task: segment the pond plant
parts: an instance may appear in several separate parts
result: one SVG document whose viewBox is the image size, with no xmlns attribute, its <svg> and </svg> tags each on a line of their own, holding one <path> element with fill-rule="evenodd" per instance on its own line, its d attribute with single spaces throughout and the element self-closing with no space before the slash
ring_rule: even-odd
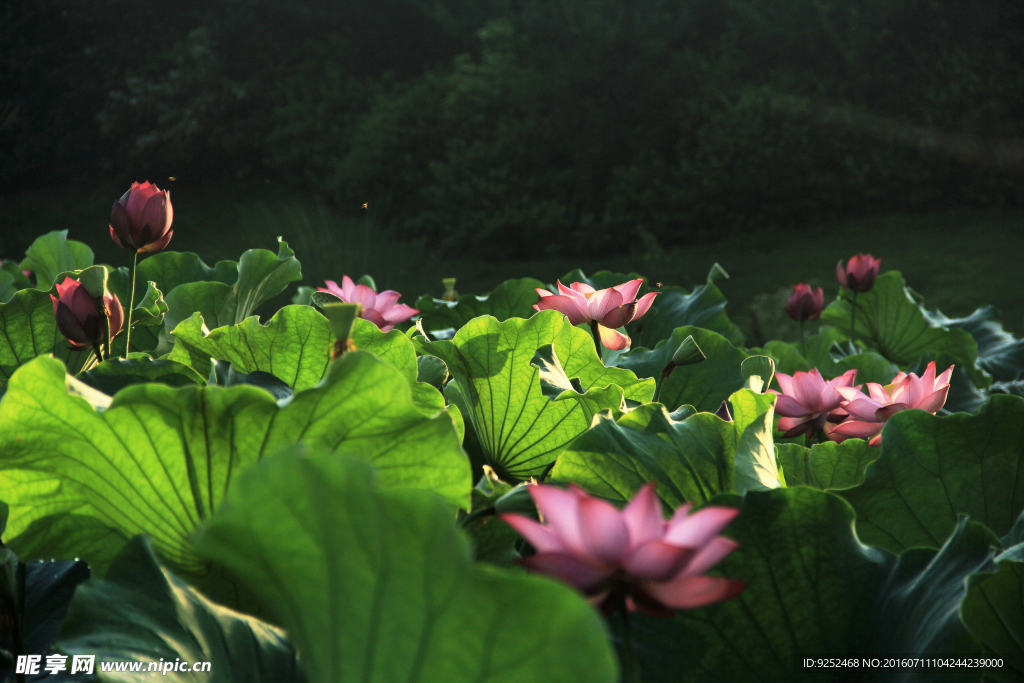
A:
<svg viewBox="0 0 1024 683">
<path fill-rule="evenodd" d="M 114 206 L 108 234 L 132 254 L 130 268 L 95 264 L 92 249 L 61 231 L 39 236 L 20 262 L 3 261 L 0 286 L 0 680 L 129 680 L 130 663 L 153 664 L 170 680 L 195 681 L 646 683 L 700 681 L 1020 681 L 1024 674 L 1024 342 L 1007 333 L 991 306 L 958 320 L 927 308 L 896 271 L 880 272 L 881 260 L 862 253 L 838 265 L 836 297 L 797 283 L 785 311 L 814 332 L 750 348 L 727 314 L 719 265 L 693 290 L 624 273 L 572 271 L 551 285 L 528 277 L 504 282 L 482 295 L 455 292 L 453 277 L 409 307 L 367 275 L 345 273 L 272 312 L 259 307 L 302 282 L 301 266 L 286 241 L 210 265 L 197 254 L 169 251 L 173 213 L 168 192 L 137 182 Z M 81 656 L 94 656 L 96 671 L 73 670 Z"/>
</svg>

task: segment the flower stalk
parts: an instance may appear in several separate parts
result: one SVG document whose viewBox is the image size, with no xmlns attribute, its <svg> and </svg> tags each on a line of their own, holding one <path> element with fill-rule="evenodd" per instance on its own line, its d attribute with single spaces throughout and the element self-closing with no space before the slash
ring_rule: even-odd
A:
<svg viewBox="0 0 1024 683">
<path fill-rule="evenodd" d="M 132 274 L 131 283 L 130 301 L 127 313 L 127 322 L 125 327 L 126 333 L 126 346 L 124 359 L 127 360 L 130 349 L 130 338 L 136 283 L 136 278 L 138 258 L 138 252 L 133 252 Z"/>
<path fill-rule="evenodd" d="M 639 661 L 636 655 L 630 620 L 629 611 L 626 604 L 625 595 L 622 595 L 618 612 L 621 616 L 623 640 L 622 649 L 623 683 L 640 683 L 641 678 L 639 665 Z"/>
</svg>

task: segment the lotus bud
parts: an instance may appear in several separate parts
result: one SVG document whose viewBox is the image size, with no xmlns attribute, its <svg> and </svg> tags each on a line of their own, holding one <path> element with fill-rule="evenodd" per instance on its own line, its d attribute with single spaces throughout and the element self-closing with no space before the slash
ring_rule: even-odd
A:
<svg viewBox="0 0 1024 683">
<path fill-rule="evenodd" d="M 787 303 L 786 310 L 789 317 L 796 321 L 801 322 L 808 320 L 818 320 L 823 306 L 823 288 L 819 287 L 813 290 L 805 282 L 795 285 Z"/>
<path fill-rule="evenodd" d="M 123 309 L 117 296 L 105 291 L 100 297 L 93 296 L 84 285 L 66 276 L 64 281 L 56 285 L 58 297 L 51 296 L 58 329 L 71 344 L 71 348 L 77 350 L 84 349 L 99 344 L 106 337 L 108 314 L 111 340 L 120 330 L 123 323 Z"/>
<path fill-rule="evenodd" d="M 156 253 L 166 247 L 173 235 L 171 228 L 173 213 L 169 191 L 163 191 L 147 181 L 142 184 L 133 183 L 131 187 L 113 206 L 109 228 L 111 239 L 119 246 L 135 253 Z"/>
<path fill-rule="evenodd" d="M 672 356 L 672 362 L 676 367 L 700 363 L 707 359 L 706 357 L 695 341 L 692 335 L 686 337 Z"/>
<path fill-rule="evenodd" d="M 837 279 L 842 287 L 856 293 L 866 292 L 872 289 L 879 271 L 881 259 L 876 259 L 870 254 L 861 254 L 852 257 L 844 269 L 842 259 L 837 263 L 836 270 Z"/>
</svg>

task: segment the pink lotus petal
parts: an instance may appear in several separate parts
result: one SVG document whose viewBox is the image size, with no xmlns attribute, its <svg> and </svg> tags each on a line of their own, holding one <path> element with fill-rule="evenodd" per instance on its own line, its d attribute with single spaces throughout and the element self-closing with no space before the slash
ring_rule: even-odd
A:
<svg viewBox="0 0 1024 683">
<path fill-rule="evenodd" d="M 522 536 L 535 548 L 538 553 L 564 553 L 566 548 L 557 535 L 546 526 L 524 516 L 515 514 L 500 514 L 500 518 Z"/>
<path fill-rule="evenodd" d="M 159 239 L 146 245 L 139 250 L 139 253 L 145 253 L 154 254 L 163 250 L 172 239 L 174 231 L 170 230 Z"/>
<path fill-rule="evenodd" d="M 149 242 L 155 241 L 165 235 L 171 224 L 168 207 L 169 203 L 167 193 L 159 192 L 151 197 L 144 206 L 141 215 L 138 219 L 138 228 L 141 235 L 147 225 L 150 229 Z"/>
<path fill-rule="evenodd" d="M 858 389 L 853 387 L 837 386 L 835 390 L 845 401 L 853 401 L 863 399 L 867 397 Z M 885 400 L 879 401 L 876 399 L 872 399 L 880 404 L 888 402 L 888 396 L 885 394 Z M 869 388 L 872 386 L 869 383 Z M 879 385 L 873 385 L 877 387 Z"/>
<path fill-rule="evenodd" d="M 665 521 L 663 517 L 660 503 L 656 493 L 654 482 L 644 485 L 622 511 L 622 517 L 629 531 L 631 547 L 635 547 L 654 539 L 660 539 L 665 529 Z"/>
<path fill-rule="evenodd" d="M 539 553 L 523 560 L 523 564 L 532 569 L 552 576 L 581 590 L 586 590 L 600 583 L 609 573 L 605 570 L 588 563 L 574 555 L 562 553 Z"/>
<path fill-rule="evenodd" d="M 937 389 L 940 384 L 949 384 L 951 380 L 952 373 L 955 366 L 953 364 L 948 368 L 936 378 L 935 385 Z"/>
<path fill-rule="evenodd" d="M 834 389 L 838 387 L 853 387 L 858 370 L 859 369 L 855 368 L 845 372 L 841 375 L 831 380 L 828 384 Z"/>
<path fill-rule="evenodd" d="M 792 376 L 780 372 L 776 372 L 775 377 L 783 393 L 787 395 L 793 396 L 795 392 L 792 385 Z"/>
<path fill-rule="evenodd" d="M 669 583 L 653 584 L 645 584 L 643 588 L 645 592 L 667 606 L 677 609 L 692 609 L 702 607 L 729 599 L 736 596 L 743 590 L 744 586 L 742 582 L 719 577 L 696 576 L 682 578 Z"/>
<path fill-rule="evenodd" d="M 677 545 L 693 547 L 700 547 L 724 529 L 739 513 L 740 509 L 712 506 L 701 509 L 692 515 L 680 515 L 678 510 L 670 522 L 664 538 L 665 541 Z"/>
<path fill-rule="evenodd" d="M 600 321 L 614 309 L 620 306 L 624 303 L 621 296 L 618 291 L 609 288 L 597 291 L 589 297 L 587 304 L 588 318 L 592 320 L 596 320 Z"/>
<path fill-rule="evenodd" d="M 843 407 L 851 417 L 868 422 L 878 422 L 876 415 L 878 410 L 884 406 L 875 401 L 866 397 L 862 397 L 857 400 L 845 403 Z"/>
<path fill-rule="evenodd" d="M 574 553 L 584 554 L 586 551 L 579 520 L 579 508 L 580 496 L 574 492 L 561 489 L 557 487 L 544 485 L 530 485 L 529 491 L 538 509 L 543 516 L 548 527 L 557 535 L 568 550 Z"/>
<path fill-rule="evenodd" d="M 693 557 L 683 570 L 679 578 L 702 574 L 714 566 L 725 557 L 739 547 L 739 543 L 724 537 L 716 537 L 702 547 Z"/>
<path fill-rule="evenodd" d="M 930 413 L 935 414 L 945 403 L 949 389 L 948 384 L 942 388 L 930 394 L 921 400 L 917 405 L 912 407 L 924 410 Z"/>
<path fill-rule="evenodd" d="M 594 292 L 593 288 L 583 283 L 573 283 L 570 287 L 566 287 L 559 281 L 557 283 L 560 295 L 568 297 L 577 303 L 580 309 L 586 312 L 588 309 L 588 295 Z"/>
<path fill-rule="evenodd" d="M 388 309 L 395 305 L 401 295 L 399 293 L 392 290 L 386 290 L 377 294 L 374 308 L 382 313 L 386 313 Z"/>
<path fill-rule="evenodd" d="M 633 319 L 636 307 L 636 303 L 629 303 L 618 307 L 612 310 L 600 320 L 600 324 L 613 329 L 623 326 Z"/>
<path fill-rule="evenodd" d="M 586 283 L 580 282 L 576 282 L 571 284 L 570 288 L 574 291 L 583 294 L 592 294 L 596 291 L 593 287 Z M 559 285 L 561 289 L 561 284 L 559 281 Z"/>
<path fill-rule="evenodd" d="M 317 290 L 318 291 L 330 293 L 342 299 L 342 291 L 335 281 L 329 280 L 325 280 L 326 287 L 318 287 Z"/>
<path fill-rule="evenodd" d="M 419 310 L 410 307 L 404 304 L 396 304 L 385 310 L 382 316 L 384 320 L 392 324 L 403 322 L 415 315 L 419 313 Z"/>
<path fill-rule="evenodd" d="M 617 291 L 618 291 L 624 303 L 629 303 L 635 301 L 637 293 L 643 282 L 643 278 L 638 278 L 613 287 Z"/>
<path fill-rule="evenodd" d="M 110 312 L 110 334 L 115 337 L 121 329 L 124 321 L 124 315 L 123 308 L 117 296 L 108 292 L 105 296 L 104 300 Z"/>
<path fill-rule="evenodd" d="M 886 404 L 891 402 L 892 398 L 889 392 L 883 386 L 876 383 L 868 383 L 867 386 L 871 399 L 881 404 Z M 847 398 L 848 394 L 839 389 L 836 389 Z"/>
<path fill-rule="evenodd" d="M 580 306 L 576 300 L 570 297 L 562 295 L 553 295 L 542 299 L 534 306 L 538 310 L 555 310 L 566 316 L 571 324 L 575 326 L 589 320 L 589 316 L 586 310 Z"/>
<path fill-rule="evenodd" d="M 836 276 L 838 281 L 842 288 L 849 289 L 846 276 L 846 270 L 843 266 L 843 262 L 841 258 L 836 267 Z"/>
<path fill-rule="evenodd" d="M 641 579 L 653 581 L 666 581 L 674 576 L 685 567 L 694 555 L 694 549 L 689 547 L 674 545 L 658 540 L 651 540 L 634 549 L 624 563 L 624 568 L 628 574 Z"/>
<path fill-rule="evenodd" d="M 875 421 L 884 422 L 894 415 L 912 407 L 904 403 L 893 403 L 882 407 L 875 411 Z"/>
<path fill-rule="evenodd" d="M 594 498 L 588 497 L 579 502 L 579 519 L 581 533 L 588 555 L 606 564 L 617 565 L 623 560 L 630 545 L 629 531 L 618 510 L 608 502 Z"/>
<path fill-rule="evenodd" d="M 823 412 L 820 407 L 822 390 L 824 389 L 825 385 L 824 381 L 818 372 L 816 367 L 809 372 L 797 372 L 793 378 L 794 397 L 811 412 Z"/>
<path fill-rule="evenodd" d="M 884 422 L 866 422 L 855 420 L 848 420 L 838 425 L 830 432 L 829 436 L 835 435 L 847 438 L 856 438 L 867 439 L 880 433 L 884 426 Z"/>
<path fill-rule="evenodd" d="M 796 418 L 803 417 L 809 415 L 812 411 L 795 399 L 789 396 L 782 394 L 778 394 L 775 409 L 776 414 L 787 417 Z"/>
<path fill-rule="evenodd" d="M 546 289 L 540 288 L 536 288 L 535 290 L 542 298 L 547 297 L 555 295 Z"/>
<path fill-rule="evenodd" d="M 381 331 L 386 333 L 392 329 L 394 325 L 385 320 L 383 316 L 377 311 L 373 309 L 364 309 L 360 316 L 363 319 L 371 322 L 381 329 Z"/>
<path fill-rule="evenodd" d="M 349 276 L 343 274 L 343 278 L 341 290 L 342 294 L 341 298 L 345 301 L 349 303 L 353 302 L 352 298 L 355 287 L 355 284 Z"/>
<path fill-rule="evenodd" d="M 660 293 L 654 292 L 646 294 L 637 301 L 636 309 L 633 316 L 633 320 L 637 320 L 647 313 L 655 298 Z"/>
<path fill-rule="evenodd" d="M 630 338 L 626 335 L 621 333 L 616 330 L 606 327 L 602 325 L 598 325 L 598 330 L 602 345 L 611 350 L 623 350 L 629 347 L 631 342 Z"/>
<path fill-rule="evenodd" d="M 350 303 L 359 303 L 367 310 L 375 309 L 376 298 L 377 296 L 373 289 L 366 285 L 360 284 L 354 287 L 352 291 Z"/>
</svg>

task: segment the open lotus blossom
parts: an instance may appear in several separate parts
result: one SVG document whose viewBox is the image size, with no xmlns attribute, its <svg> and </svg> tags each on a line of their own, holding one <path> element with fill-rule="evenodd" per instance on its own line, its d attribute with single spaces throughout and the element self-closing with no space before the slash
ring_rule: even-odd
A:
<svg viewBox="0 0 1024 683">
<path fill-rule="evenodd" d="M 865 395 L 856 388 L 837 388 L 844 398 L 842 405 L 850 418 L 828 430 L 829 439 L 839 442 L 851 437 L 869 439 L 869 444 L 875 446 L 881 443 L 881 432 L 886 421 L 893 415 L 906 409 L 921 409 L 933 414 L 944 406 L 950 386 L 949 382 L 954 366 L 950 366 L 941 375 L 936 376 L 935 361 L 929 363 L 923 375 L 899 373 L 890 384 L 885 386 L 875 383 L 866 384 L 870 395 Z"/>
<path fill-rule="evenodd" d="M 618 332 L 617 328 L 643 316 L 649 309 L 657 293 L 648 293 L 636 301 L 636 295 L 643 281 L 642 277 L 610 288 L 596 290 L 586 283 L 576 282 L 567 287 L 558 282 L 559 295 L 542 288 L 535 289 L 542 299 L 532 307 L 536 310 L 556 310 L 564 314 L 573 326 L 586 322 L 596 323 L 601 342 L 607 349 L 622 350 L 629 347 L 631 340 L 627 335 Z"/>
<path fill-rule="evenodd" d="M 878 274 L 881 260 L 873 258 L 871 254 L 862 253 L 851 257 L 844 269 L 842 259 L 837 263 L 836 270 L 837 279 L 842 287 L 854 292 L 866 292 L 872 289 Z"/>
<path fill-rule="evenodd" d="M 839 390 L 852 387 L 858 370 L 852 369 L 833 379 L 826 382 L 821 376 L 816 367 L 809 372 L 797 371 L 791 376 L 780 372 L 774 373 L 782 392 L 770 389 L 777 397 L 775 412 L 781 416 L 777 426 L 785 432 L 784 437 L 789 438 L 803 434 L 811 434 L 824 428 L 826 422 L 837 423 L 846 418 L 846 412 L 841 406 L 844 399 Z"/>
<path fill-rule="evenodd" d="M 106 332 L 106 322 L 95 297 L 90 294 L 82 284 L 66 276 L 64 281 L 56 285 L 58 297 L 51 295 L 58 328 L 62 335 L 68 339 L 74 349 L 88 348 L 104 340 Z M 112 338 L 121 330 L 123 319 L 123 309 L 117 296 L 107 292 L 103 298 L 110 312 L 110 333 Z"/>
<path fill-rule="evenodd" d="M 397 292 L 389 290 L 378 293 L 372 288 L 363 284 L 355 284 L 347 275 L 343 275 L 342 285 L 339 287 L 335 281 L 329 280 L 324 281 L 327 287 L 318 288 L 318 291 L 327 292 L 338 297 L 347 303 L 359 303 L 362 307 L 360 317 L 373 323 L 384 332 L 392 330 L 396 324 L 403 322 L 417 314 L 419 310 L 397 302 L 401 295 Z"/>
<path fill-rule="evenodd" d="M 621 512 L 608 502 L 591 496 L 573 485 L 566 489 L 543 485 L 530 485 L 529 491 L 544 520 L 544 525 L 522 515 L 504 514 L 500 517 L 533 545 L 537 552 L 522 562 L 531 569 L 554 577 L 576 588 L 608 614 L 624 603 L 629 611 L 640 610 L 656 616 L 672 615 L 673 610 L 698 608 L 733 597 L 743 589 L 744 583 L 726 578 L 704 576 L 705 572 L 738 547 L 736 542 L 718 535 L 739 513 L 739 509 L 708 506 L 691 515 L 690 504 L 681 505 L 669 521 L 664 520 L 653 483 L 647 483 Z"/>
<path fill-rule="evenodd" d="M 817 320 L 820 316 L 823 304 L 823 288 L 819 287 L 813 290 L 807 283 L 800 283 L 793 286 L 793 291 L 787 303 L 786 311 L 790 318 L 799 322 L 810 320 Z"/>
<path fill-rule="evenodd" d="M 113 205 L 109 229 L 111 238 L 118 246 L 137 253 L 156 253 L 166 247 L 173 235 L 171 228 L 173 212 L 169 191 L 163 191 L 147 181 L 142 184 L 133 183 L 130 189 Z"/>
</svg>

